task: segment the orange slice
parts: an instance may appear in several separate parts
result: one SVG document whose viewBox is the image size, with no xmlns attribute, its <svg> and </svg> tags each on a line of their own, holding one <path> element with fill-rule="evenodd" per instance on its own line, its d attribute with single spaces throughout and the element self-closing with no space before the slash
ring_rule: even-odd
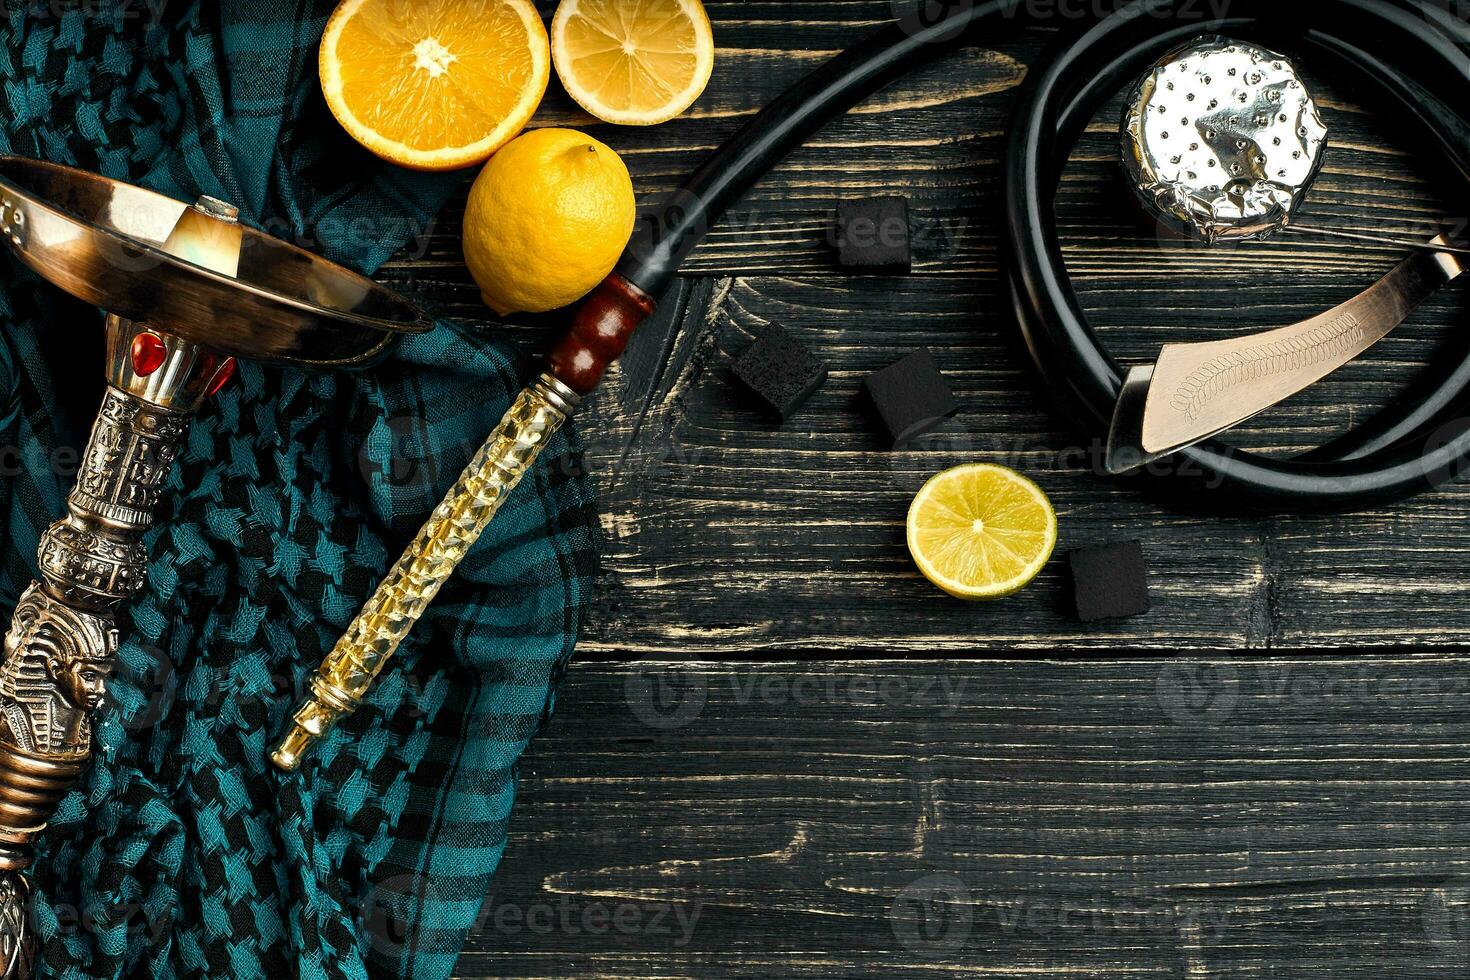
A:
<svg viewBox="0 0 1470 980">
<path fill-rule="evenodd" d="M 354 139 L 382 158 L 416 170 L 448 170 L 480 163 L 522 130 L 542 100 L 549 79 L 549 44 L 544 25 L 530 0 L 344 0 L 329 19 L 321 44 L 319 66 L 324 95 L 333 114 Z"/>
<path fill-rule="evenodd" d="M 552 55 L 560 78 L 571 97 L 592 115 L 606 122 L 629 125 L 650 125 L 666 121 L 685 111 L 704 92 L 714 64 L 714 41 L 709 19 L 699 0 L 562 0 L 553 20 L 551 33 Z"/>
</svg>

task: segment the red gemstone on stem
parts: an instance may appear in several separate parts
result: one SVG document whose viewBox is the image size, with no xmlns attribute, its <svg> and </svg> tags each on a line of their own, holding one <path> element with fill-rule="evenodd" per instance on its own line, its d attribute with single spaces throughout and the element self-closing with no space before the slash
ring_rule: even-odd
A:
<svg viewBox="0 0 1470 980">
<path fill-rule="evenodd" d="M 154 373 L 163 365 L 168 353 L 166 343 L 157 335 L 150 332 L 142 332 L 135 337 L 132 343 L 130 353 L 134 373 L 139 377 L 146 377 Z"/>
<path fill-rule="evenodd" d="M 232 357 L 228 357 L 224 362 L 210 387 L 206 397 L 211 396 L 218 392 L 232 376 L 235 370 L 236 364 L 236 360 Z"/>
</svg>

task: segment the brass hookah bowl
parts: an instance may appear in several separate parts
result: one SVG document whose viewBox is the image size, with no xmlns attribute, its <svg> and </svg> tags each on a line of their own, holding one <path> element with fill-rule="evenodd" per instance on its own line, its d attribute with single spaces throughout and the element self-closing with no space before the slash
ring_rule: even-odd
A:
<svg viewBox="0 0 1470 980">
<path fill-rule="evenodd" d="M 147 557 L 141 540 L 153 522 L 154 506 L 194 412 L 231 377 L 238 357 L 318 369 L 364 365 L 386 350 L 399 334 L 429 330 L 431 323 L 405 299 L 357 274 L 238 223 L 236 208 L 207 196 L 191 205 L 131 185 L 63 166 L 15 157 L 0 157 L 0 237 L 21 261 L 52 284 L 107 311 L 107 389 L 68 502 L 68 514 L 49 528 L 39 546 L 40 579 L 25 590 L 14 612 L 0 662 L 0 978 L 29 975 L 33 952 L 27 930 L 33 844 L 63 797 L 83 773 L 92 751 L 92 715 L 101 702 L 119 642 L 113 613 L 143 587 Z"/>
</svg>

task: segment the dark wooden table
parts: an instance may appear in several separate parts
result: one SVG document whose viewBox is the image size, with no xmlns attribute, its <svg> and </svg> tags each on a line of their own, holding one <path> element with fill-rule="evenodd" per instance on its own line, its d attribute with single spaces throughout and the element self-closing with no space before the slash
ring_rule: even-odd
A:
<svg viewBox="0 0 1470 980">
<path fill-rule="evenodd" d="M 893 86 L 823 133 L 762 184 L 715 232 L 581 422 L 600 489 L 606 554 L 595 612 L 550 728 L 530 750 L 502 873 L 459 967 L 464 977 L 672 976 L 1389 977 L 1470 975 L 1470 660 L 1452 650 L 1470 639 L 1470 488 L 1455 484 L 1406 504 L 1354 516 L 1235 518 L 1163 506 L 1132 482 L 1097 475 L 1097 433 L 1076 433 L 1052 418 L 1018 341 L 997 276 L 996 171 L 1011 98 L 1045 32 L 963 50 Z M 1123 359 L 1145 359 L 1165 340 L 1213 338 L 1298 320 L 1351 296 L 1393 265 L 1394 250 L 1292 239 L 1223 252 L 1164 242 L 1137 218 L 1116 173 L 1116 108 L 1101 115 L 1076 153 L 1057 209 L 1071 270 L 1102 333 Z M 917 576 L 902 544 L 906 504 L 929 475 L 964 461 L 997 461 L 1031 474 L 1055 500 L 1063 549 L 1139 537 L 1152 564 L 1153 614 L 1139 620 L 1084 627 L 1067 614 L 1062 561 L 1015 599 L 974 607 L 947 599 Z M 686 117 L 648 131 L 595 126 L 554 87 L 537 122 L 587 128 L 625 154 L 643 199 L 655 200 L 771 96 L 893 15 L 889 0 L 749 2 L 708 3 L 721 52 L 709 91 Z M 1433 155 L 1324 80 L 1320 94 L 1335 142 L 1306 217 L 1322 223 L 1426 229 L 1451 208 Z M 1239 443 L 1286 454 L 1314 446 L 1399 393 L 1462 319 L 1463 291 L 1449 289 L 1362 360 L 1241 432 Z M 888 452 L 855 402 L 860 378 L 920 346 L 932 349 L 966 408 L 947 428 L 905 452 Z M 854 279 L 838 274 L 825 237 L 835 199 L 890 191 L 909 195 L 916 213 L 918 268 L 909 278 Z M 779 427 L 755 414 L 730 383 L 729 359 L 770 322 L 783 324 L 832 364 L 831 380 L 795 421 Z M 451 208 L 424 243 L 385 274 L 436 310 L 511 331 L 529 352 L 546 345 L 549 324 L 490 325 L 458 253 L 459 207 Z M 1425 652 L 1361 651 L 1410 642 Z"/>
</svg>

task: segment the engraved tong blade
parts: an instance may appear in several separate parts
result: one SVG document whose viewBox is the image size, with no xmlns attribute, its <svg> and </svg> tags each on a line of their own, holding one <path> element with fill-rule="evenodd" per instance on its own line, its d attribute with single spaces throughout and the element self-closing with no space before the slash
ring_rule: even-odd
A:
<svg viewBox="0 0 1470 980">
<path fill-rule="evenodd" d="M 1155 364 L 1133 368 L 1127 375 L 1115 411 L 1107 449 L 1106 468 L 1112 474 L 1126 473 L 1233 428 L 1307 388 L 1368 350 L 1395 328 L 1427 298 L 1470 268 L 1470 262 L 1445 252 L 1424 251 L 1413 254 L 1374 285 L 1342 305 L 1297 324 L 1243 337 L 1216 342 L 1165 345 Z M 1430 246 L 1450 244 L 1440 236 Z"/>
</svg>

